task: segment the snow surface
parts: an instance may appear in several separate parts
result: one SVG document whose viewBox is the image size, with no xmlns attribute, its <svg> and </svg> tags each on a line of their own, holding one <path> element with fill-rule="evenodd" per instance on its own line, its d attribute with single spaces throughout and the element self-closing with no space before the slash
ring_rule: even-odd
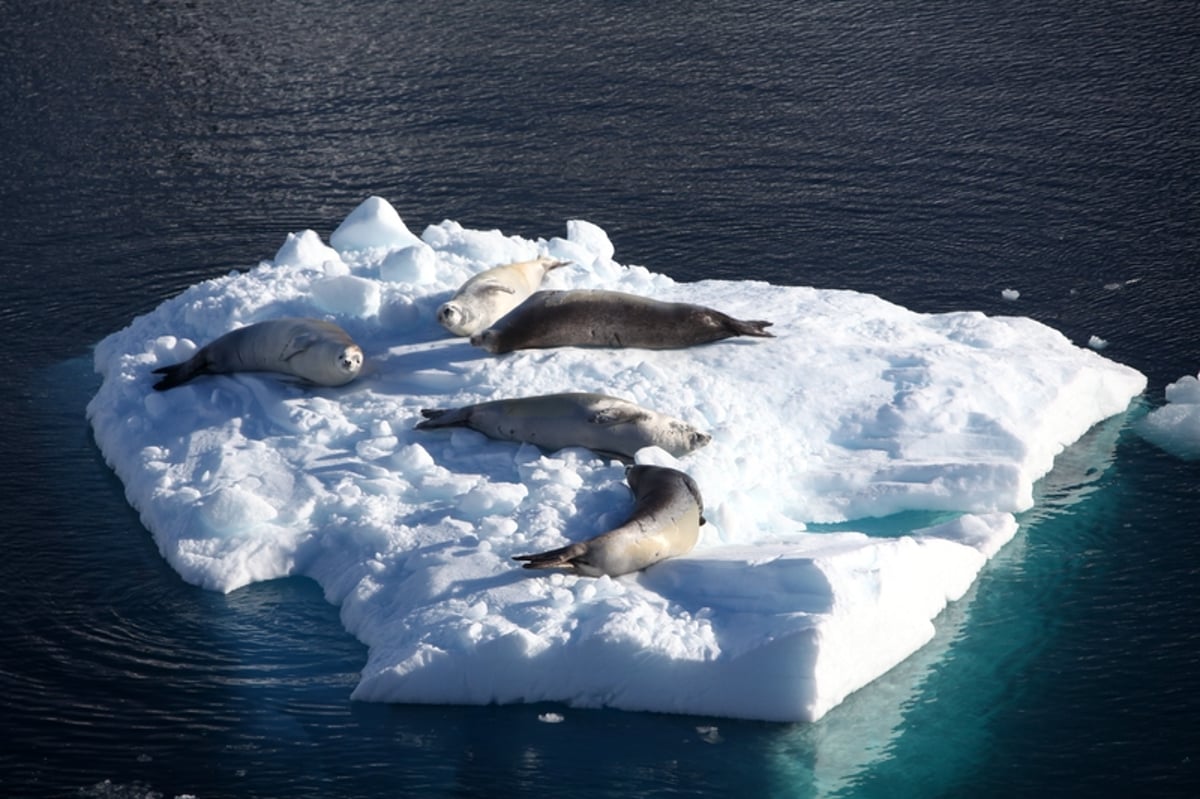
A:
<svg viewBox="0 0 1200 799">
<path fill-rule="evenodd" d="M 87 409 L 97 442 L 168 562 L 188 581 L 220 592 L 291 574 L 313 578 L 369 652 L 354 698 L 395 702 L 469 703 L 559 701 L 570 704 L 787 721 L 815 720 L 929 641 L 938 612 L 967 591 L 980 569 L 1017 531 L 1014 514 L 1033 505 L 1033 483 L 1052 468 L 1055 456 L 1098 421 L 1124 411 L 1146 379 L 1030 319 L 976 313 L 918 314 L 867 294 L 743 281 L 683 282 L 618 262 L 606 232 L 583 220 L 567 221 L 565 237 L 527 239 L 446 221 L 413 235 L 387 201 L 373 196 L 352 212 L 325 244 L 314 230 L 289 235 L 272 262 L 192 287 L 96 345 L 95 365 L 105 379 Z M 465 430 L 414 431 L 421 409 L 557 391 L 594 391 L 618 395 L 713 433 L 711 444 L 677 460 L 658 449 L 642 450 L 637 460 L 681 467 L 697 480 L 704 497 L 708 523 L 694 552 L 618 579 L 523 571 L 510 557 L 597 535 L 621 523 L 633 504 L 620 464 L 576 448 L 550 453 Z M 482 269 L 543 254 L 574 262 L 549 274 L 545 288 L 604 288 L 709 305 L 740 318 L 772 320 L 777 339 L 734 339 L 677 351 L 560 348 L 492 356 L 444 333 L 434 313 L 459 285 Z M 152 391 L 151 369 L 189 357 L 198 346 L 239 325 L 286 315 L 330 317 L 352 334 L 368 355 L 361 377 L 343 388 L 311 388 L 267 375 L 210 376 L 165 393 Z M 807 526 L 904 513 L 924 525 L 889 536 Z"/>
<path fill-rule="evenodd" d="M 1184 460 L 1200 460 L 1200 376 L 1185 375 L 1165 388 L 1166 404 L 1141 419 L 1135 429 L 1146 440 L 1173 455 Z"/>
</svg>

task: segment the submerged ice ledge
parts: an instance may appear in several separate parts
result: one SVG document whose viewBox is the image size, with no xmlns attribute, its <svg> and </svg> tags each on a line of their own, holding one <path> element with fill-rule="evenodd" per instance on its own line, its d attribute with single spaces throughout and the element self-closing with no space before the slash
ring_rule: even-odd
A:
<svg viewBox="0 0 1200 799">
<path fill-rule="evenodd" d="M 1031 507 L 1033 483 L 1050 469 L 1057 454 L 1101 419 L 1122 412 L 1146 379 L 1032 320 L 975 313 L 917 314 L 868 294 L 713 280 L 688 284 L 617 262 L 605 231 L 583 221 L 567 222 L 567 237 L 531 240 L 444 222 L 414 236 L 387 202 L 374 197 L 355 210 L 325 244 L 313 230 L 289 236 L 271 263 L 192 287 L 98 344 L 94 362 L 105 380 L 87 408 L 97 442 L 166 559 L 189 582 L 222 591 L 290 574 L 313 577 L 370 653 L 354 697 L 378 701 L 468 703 L 538 701 L 785 721 L 814 720 L 929 641 L 934 616 L 968 589 L 981 567 L 1017 531 L 1013 513 Z M 677 460 L 660 451 L 642 451 L 638 460 L 674 465 L 693 475 L 702 490 L 708 522 L 693 553 L 618 579 L 528 573 L 509 558 L 592 536 L 620 523 L 632 504 L 621 465 L 576 448 L 549 454 L 468 431 L 413 431 L 421 409 L 557 391 L 595 391 L 621 396 L 712 433 L 711 444 Z M 543 255 L 574 262 L 549 274 L 546 288 L 606 288 L 709 305 L 739 317 L 772 320 L 774 340 L 732 340 L 681 351 L 557 349 L 491 356 L 443 333 L 433 312 L 462 282 L 485 267 Z M 150 372 L 238 325 L 276 317 L 308 315 L 334 319 L 362 345 L 369 361 L 357 381 L 338 389 L 301 387 L 270 376 L 206 377 L 164 394 L 153 392 Z M 884 516 L 907 510 L 944 511 L 950 521 L 892 537 L 806 531 L 805 524 Z"/>
<path fill-rule="evenodd" d="M 1135 428 L 1144 439 L 1173 455 L 1184 460 L 1200 460 L 1200 376 L 1184 375 L 1176 381 L 1167 385 L 1165 391 L 1165 404 L 1153 410 L 1138 422 Z"/>
</svg>

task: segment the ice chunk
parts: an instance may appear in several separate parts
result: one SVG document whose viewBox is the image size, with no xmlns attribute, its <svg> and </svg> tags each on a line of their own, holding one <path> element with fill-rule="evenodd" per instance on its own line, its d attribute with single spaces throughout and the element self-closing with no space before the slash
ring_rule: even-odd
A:
<svg viewBox="0 0 1200 799">
<path fill-rule="evenodd" d="M 411 233 L 391 204 L 381 197 L 373 196 L 363 201 L 335 230 L 330 236 L 330 244 L 340 253 L 373 248 L 398 249 L 416 244 L 421 240 Z"/>
<path fill-rule="evenodd" d="M 467 229 L 453 220 L 445 220 L 440 225 L 428 227 L 422 234 L 422 240 L 436 250 L 487 266 L 530 260 L 538 255 L 536 243 L 507 235 L 496 229 L 486 231 Z M 476 268 L 473 272 L 482 271 Z"/>
<path fill-rule="evenodd" d="M 1186 375 L 1166 387 L 1165 394 L 1167 404 L 1151 412 L 1137 424 L 1136 430 L 1146 440 L 1173 455 L 1185 460 L 1200 460 L 1200 378 Z"/>
<path fill-rule="evenodd" d="M 377 315 L 380 309 L 381 295 L 379 284 L 375 281 L 351 275 L 342 275 L 319 280 L 312 285 L 312 295 L 315 305 L 323 311 L 338 315 L 361 317 L 368 317 Z"/>
<path fill-rule="evenodd" d="M 298 234 L 289 233 L 285 242 L 276 253 L 274 263 L 281 266 L 303 266 L 320 268 L 327 262 L 341 262 L 341 257 L 338 252 L 321 241 L 319 234 L 311 230 L 305 230 Z"/>
<path fill-rule="evenodd" d="M 392 252 L 380 264 L 380 276 L 385 281 L 421 284 L 431 282 L 434 278 L 437 264 L 435 251 L 423 242 Z"/>
<path fill-rule="evenodd" d="M 584 220 L 573 219 L 567 221 L 567 240 L 589 252 L 594 256 L 608 261 L 614 257 L 615 249 L 606 232 L 598 226 Z"/>
</svg>

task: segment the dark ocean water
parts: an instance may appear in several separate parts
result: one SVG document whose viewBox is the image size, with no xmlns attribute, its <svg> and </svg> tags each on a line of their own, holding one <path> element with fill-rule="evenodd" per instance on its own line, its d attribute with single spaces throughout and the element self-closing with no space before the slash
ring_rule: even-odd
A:
<svg viewBox="0 0 1200 799">
<path fill-rule="evenodd" d="M 0 739 L 0 795 L 16 797 L 749 796 L 942 797 L 1200 795 L 1200 632 L 1200 465 L 1165 456 L 1128 429 L 1174 379 L 1200 371 L 1200 12 L 1195 3 L 587 3 L 578 1 L 454 3 L 202 0 L 197 2 L 0 3 L 0 146 L 0 305 L 3 453 L 0 463 Z M 445 218 L 528 237 L 562 235 L 567 218 L 589 219 L 609 231 L 619 259 L 683 279 L 728 278 L 868 291 L 917 310 L 1031 315 L 1083 344 L 1093 334 L 1110 341 L 1105 355 L 1144 371 L 1151 385 L 1127 415 L 1104 423 L 1061 457 L 1015 539 L 986 567 L 974 589 L 939 618 L 935 642 L 812 726 L 543 707 L 364 706 L 347 699 L 366 656 L 312 583 L 287 579 L 221 596 L 186 585 L 164 562 L 93 444 L 82 410 L 96 388 L 90 346 L 191 284 L 271 258 L 289 232 L 312 228 L 326 236 L 367 195 L 386 196 L 416 232 Z M 565 714 L 562 725 L 536 721 L 548 709 Z"/>
</svg>

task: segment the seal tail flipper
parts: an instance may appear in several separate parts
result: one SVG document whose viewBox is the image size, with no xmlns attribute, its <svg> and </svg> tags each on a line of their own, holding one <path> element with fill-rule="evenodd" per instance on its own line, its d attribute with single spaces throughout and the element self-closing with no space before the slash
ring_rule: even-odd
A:
<svg viewBox="0 0 1200 799">
<path fill-rule="evenodd" d="M 729 318 L 729 327 L 735 335 L 742 335 L 760 337 L 775 337 L 774 334 L 765 330 L 766 327 L 772 326 L 773 322 L 760 320 L 742 320 Z"/>
<path fill-rule="evenodd" d="M 206 363 L 204 359 L 198 355 L 180 363 L 161 367 L 152 371 L 156 374 L 161 374 L 165 376 L 153 385 L 153 389 L 160 391 L 165 391 L 187 382 L 206 371 Z"/>
<path fill-rule="evenodd" d="M 524 561 L 523 568 L 530 569 L 563 568 L 576 569 L 574 561 L 587 553 L 587 543 L 579 542 L 561 548 L 540 553 L 526 555 L 514 556 L 513 560 Z"/>
<path fill-rule="evenodd" d="M 421 413 L 426 419 L 417 423 L 414 429 L 430 429 L 443 427 L 464 426 L 468 423 L 469 417 L 463 408 L 457 409 L 421 409 Z"/>
</svg>

